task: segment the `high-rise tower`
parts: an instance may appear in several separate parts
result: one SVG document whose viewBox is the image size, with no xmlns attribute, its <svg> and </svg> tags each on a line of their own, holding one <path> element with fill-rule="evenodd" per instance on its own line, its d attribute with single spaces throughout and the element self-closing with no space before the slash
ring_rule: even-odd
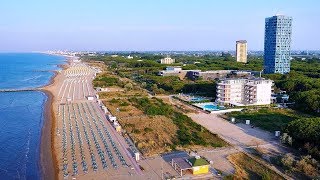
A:
<svg viewBox="0 0 320 180">
<path fill-rule="evenodd" d="M 264 73 L 279 73 L 284 74 L 290 72 L 290 55 L 291 45 L 292 23 L 292 17 L 281 15 L 275 15 L 277 16 L 270 17 L 265 19 L 265 30 L 264 53 Z"/>
<path fill-rule="evenodd" d="M 240 41 L 236 41 L 236 58 L 237 62 L 247 63 L 247 41 L 245 40 L 238 40 Z"/>
</svg>

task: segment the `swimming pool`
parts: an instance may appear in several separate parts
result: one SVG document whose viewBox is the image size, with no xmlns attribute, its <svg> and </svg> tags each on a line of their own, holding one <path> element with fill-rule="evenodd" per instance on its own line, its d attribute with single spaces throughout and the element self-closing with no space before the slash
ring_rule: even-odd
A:
<svg viewBox="0 0 320 180">
<path fill-rule="evenodd" d="M 210 105 L 205 105 L 203 106 L 203 110 L 207 110 L 212 111 L 220 110 L 218 106 L 216 105 L 208 104 Z"/>
<path fill-rule="evenodd" d="M 220 106 L 212 102 L 207 102 L 209 103 L 201 103 L 193 104 L 196 106 L 204 110 L 209 111 L 218 111 L 226 108 L 222 107 L 224 106 Z"/>
</svg>

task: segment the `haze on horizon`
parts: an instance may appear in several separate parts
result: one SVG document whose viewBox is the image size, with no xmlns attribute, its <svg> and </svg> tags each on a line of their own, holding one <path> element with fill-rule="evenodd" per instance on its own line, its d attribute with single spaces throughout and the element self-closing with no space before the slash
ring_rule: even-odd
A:
<svg viewBox="0 0 320 180">
<path fill-rule="evenodd" d="M 33 0 L 25 1 L 12 0 L 0 3 L 0 52 L 16 52 L 39 51 L 65 49 L 72 50 L 91 50 L 122 51 L 133 50 L 137 51 L 158 50 L 235 50 L 235 40 L 243 39 L 247 40 L 249 50 L 263 50 L 265 18 L 279 13 L 293 17 L 292 50 L 319 50 L 320 34 L 319 36 L 320 23 L 319 19 L 320 15 L 320 1 L 312 0 L 272 0 L 260 2 L 253 0 L 232 1 L 192 0 L 188 1 L 180 0 L 163 0 L 159 1 L 141 0 L 134 1 L 126 0 L 112 0 L 108 1 L 98 0 L 90 1 L 79 0 L 57 1 Z"/>
</svg>

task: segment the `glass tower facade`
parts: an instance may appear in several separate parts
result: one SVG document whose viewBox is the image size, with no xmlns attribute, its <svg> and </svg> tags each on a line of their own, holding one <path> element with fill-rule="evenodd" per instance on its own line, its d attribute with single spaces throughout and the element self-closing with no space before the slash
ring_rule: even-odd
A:
<svg viewBox="0 0 320 180">
<path fill-rule="evenodd" d="M 265 30 L 264 53 L 264 72 L 269 74 L 270 73 L 279 73 L 284 74 L 290 72 L 290 62 L 291 54 L 290 56 L 291 45 L 292 23 L 292 17 L 281 15 L 275 15 L 277 16 L 270 17 L 265 19 Z"/>
</svg>

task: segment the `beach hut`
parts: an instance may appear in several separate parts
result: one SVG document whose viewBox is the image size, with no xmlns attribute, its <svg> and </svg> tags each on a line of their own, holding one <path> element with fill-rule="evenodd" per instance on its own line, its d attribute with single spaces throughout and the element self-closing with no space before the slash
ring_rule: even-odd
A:
<svg viewBox="0 0 320 180">
<path fill-rule="evenodd" d="M 115 116 L 109 115 L 108 116 L 108 120 L 111 122 L 115 122 L 117 119 Z"/>
<path fill-rule="evenodd" d="M 140 160 L 140 153 L 138 152 L 133 153 L 135 154 L 135 160 L 138 161 Z"/>
<path fill-rule="evenodd" d="M 87 96 L 87 100 L 91 101 L 94 100 L 94 96 Z"/>
</svg>

